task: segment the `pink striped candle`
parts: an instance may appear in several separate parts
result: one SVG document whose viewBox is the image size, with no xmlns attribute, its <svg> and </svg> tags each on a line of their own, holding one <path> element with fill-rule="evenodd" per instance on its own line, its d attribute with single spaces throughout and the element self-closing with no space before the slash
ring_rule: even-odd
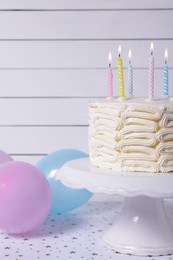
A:
<svg viewBox="0 0 173 260">
<path fill-rule="evenodd" d="M 151 57 L 150 55 L 149 62 L 149 99 L 153 99 L 154 97 L 154 57 L 153 53 L 154 49 L 154 45 L 152 41 L 150 47 L 150 49 Z"/>
<path fill-rule="evenodd" d="M 111 65 L 112 61 L 112 56 L 111 52 L 109 52 L 108 59 L 109 66 L 108 69 L 108 95 L 109 97 L 113 97 L 113 74 Z"/>
</svg>

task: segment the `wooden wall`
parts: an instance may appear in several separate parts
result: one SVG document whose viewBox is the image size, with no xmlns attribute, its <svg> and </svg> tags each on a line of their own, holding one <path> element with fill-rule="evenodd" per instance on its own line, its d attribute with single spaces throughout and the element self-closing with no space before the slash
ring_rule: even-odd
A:
<svg viewBox="0 0 173 260">
<path fill-rule="evenodd" d="M 155 50 L 155 96 L 161 96 L 163 91 L 163 79 L 164 49 L 168 47 L 169 57 L 169 69 L 170 95 L 173 94 L 173 4 L 172 0 L 156 0 L 152 1 L 122 0 L 36 0 L 0 0 L 0 138 L 0 149 L 9 153 L 17 160 L 23 160 L 34 163 L 47 154 L 53 151 L 65 148 L 74 148 L 87 151 L 87 107 L 88 101 L 107 96 L 107 63 L 108 52 L 112 50 L 113 58 L 114 82 L 114 93 L 118 95 L 117 82 L 117 66 L 116 62 L 118 45 L 122 44 L 122 55 L 124 62 L 125 83 L 127 79 L 127 68 L 128 62 L 127 58 L 128 48 L 132 48 L 134 72 L 134 96 L 146 96 L 148 92 L 148 62 L 150 42 L 154 40 Z"/>
</svg>

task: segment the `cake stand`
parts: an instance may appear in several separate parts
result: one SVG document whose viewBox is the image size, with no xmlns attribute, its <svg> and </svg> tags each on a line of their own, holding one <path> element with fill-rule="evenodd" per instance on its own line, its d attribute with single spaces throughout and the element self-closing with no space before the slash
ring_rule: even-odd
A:
<svg viewBox="0 0 173 260">
<path fill-rule="evenodd" d="M 76 189 L 87 188 L 90 192 L 97 193 L 114 194 L 123 195 L 125 198 L 121 213 L 113 226 L 105 232 L 103 239 L 110 248 L 122 253 L 125 253 L 144 256 L 150 255 L 154 256 L 172 254 L 173 252 L 173 228 L 165 210 L 163 198 L 173 198 L 173 174 L 159 174 L 137 173 L 116 173 L 112 174 L 112 171 L 105 171 L 92 168 L 89 158 L 83 158 L 81 159 L 73 160 L 63 165 L 63 167 L 56 172 L 54 179 L 61 180 L 64 185 Z"/>
</svg>

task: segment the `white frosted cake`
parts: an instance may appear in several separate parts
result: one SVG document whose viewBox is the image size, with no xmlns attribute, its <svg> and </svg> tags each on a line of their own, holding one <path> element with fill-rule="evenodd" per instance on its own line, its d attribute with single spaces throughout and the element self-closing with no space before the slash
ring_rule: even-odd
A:
<svg viewBox="0 0 173 260">
<path fill-rule="evenodd" d="M 89 104 L 89 153 L 91 164 L 96 167 L 108 169 L 115 171 L 136 171 L 157 173 L 160 172 L 168 172 L 173 171 L 173 101 L 167 100 L 156 100 L 150 101 L 143 99 L 132 98 L 122 100 L 118 99 L 97 101 Z"/>
</svg>

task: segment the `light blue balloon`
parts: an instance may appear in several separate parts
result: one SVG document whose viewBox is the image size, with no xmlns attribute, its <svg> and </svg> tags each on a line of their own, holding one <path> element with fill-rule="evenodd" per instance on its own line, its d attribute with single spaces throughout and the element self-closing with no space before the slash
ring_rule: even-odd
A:
<svg viewBox="0 0 173 260">
<path fill-rule="evenodd" d="M 63 213 L 70 211 L 79 207 L 89 200 L 93 194 L 87 190 L 85 189 L 72 189 L 65 186 L 59 181 L 55 180 L 54 179 L 53 177 L 56 170 L 60 168 L 62 165 L 71 160 L 81 158 L 88 157 L 88 155 L 78 150 L 70 149 L 66 149 L 62 150 L 56 151 L 46 156 L 37 163 L 36 166 L 39 170 L 43 172 L 49 183 L 52 193 L 53 200 L 52 207 L 50 214 Z"/>
</svg>

